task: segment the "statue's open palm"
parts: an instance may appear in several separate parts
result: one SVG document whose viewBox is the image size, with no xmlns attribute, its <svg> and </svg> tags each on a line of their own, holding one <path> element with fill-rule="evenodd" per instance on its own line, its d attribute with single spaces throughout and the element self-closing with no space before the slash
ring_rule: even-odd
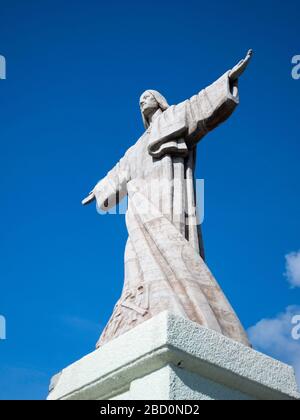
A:
<svg viewBox="0 0 300 420">
<path fill-rule="evenodd" d="M 229 75 L 229 76 L 232 82 L 238 79 L 244 72 L 248 66 L 253 54 L 253 50 L 251 49 L 250 49 L 247 54 L 245 58 L 238 63 L 231 71 Z"/>
</svg>

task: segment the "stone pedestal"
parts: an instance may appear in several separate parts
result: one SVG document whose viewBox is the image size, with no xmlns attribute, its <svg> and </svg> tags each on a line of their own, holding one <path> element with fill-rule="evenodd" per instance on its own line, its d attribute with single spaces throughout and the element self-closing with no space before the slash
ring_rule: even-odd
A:
<svg viewBox="0 0 300 420">
<path fill-rule="evenodd" d="M 140 325 L 66 368 L 52 379 L 48 400 L 55 400 L 173 400 L 286 400 L 300 399 L 293 369 L 289 366 L 255 351 L 190 321 L 164 311 L 156 317 Z"/>
</svg>

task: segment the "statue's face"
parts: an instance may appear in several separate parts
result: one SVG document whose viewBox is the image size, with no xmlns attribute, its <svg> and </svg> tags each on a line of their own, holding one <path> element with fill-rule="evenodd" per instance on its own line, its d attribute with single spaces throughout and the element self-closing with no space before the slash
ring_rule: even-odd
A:
<svg viewBox="0 0 300 420">
<path fill-rule="evenodd" d="M 159 105 L 154 96 L 149 92 L 145 92 L 141 97 L 140 100 L 140 104 L 141 110 L 146 117 L 155 111 L 159 108 Z"/>
</svg>

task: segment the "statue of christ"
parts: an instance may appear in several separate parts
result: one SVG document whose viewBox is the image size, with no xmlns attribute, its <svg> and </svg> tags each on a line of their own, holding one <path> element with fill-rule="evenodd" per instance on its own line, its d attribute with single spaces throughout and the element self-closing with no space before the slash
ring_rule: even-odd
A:
<svg viewBox="0 0 300 420">
<path fill-rule="evenodd" d="M 208 133 L 229 118 L 239 103 L 239 95 L 238 84 L 239 78 L 247 67 L 252 55 L 251 49 L 245 58 L 215 82 L 191 98 L 177 105 L 169 106 L 166 99 L 157 91 L 149 90 L 143 93 L 140 99 L 140 105 L 145 131 L 141 138 L 130 148 L 116 165 L 95 187 L 83 202 L 84 206 L 96 200 L 99 208 L 108 210 L 117 204 L 119 200 L 128 195 L 128 207 L 126 215 L 126 223 L 129 236 L 125 251 L 125 273 L 124 286 L 121 296 L 114 309 L 111 317 L 98 342 L 98 347 L 165 310 L 182 316 L 244 344 L 249 346 L 248 338 L 237 316 L 205 263 L 201 231 L 197 220 L 194 172 L 195 168 L 197 143 Z"/>
</svg>

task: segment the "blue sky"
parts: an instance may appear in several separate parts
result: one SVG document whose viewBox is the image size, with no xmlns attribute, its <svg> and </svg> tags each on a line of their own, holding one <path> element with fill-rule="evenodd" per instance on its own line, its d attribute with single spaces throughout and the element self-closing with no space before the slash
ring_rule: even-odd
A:
<svg viewBox="0 0 300 420">
<path fill-rule="evenodd" d="M 203 226 L 207 261 L 247 329 L 264 320 L 274 320 L 299 309 L 300 288 L 291 288 L 285 275 L 286 255 L 300 250 L 299 137 L 299 115 L 300 81 L 291 79 L 292 57 L 299 54 L 299 2 L 273 0 L 207 1 L 197 0 L 153 2 L 122 1 L 10 0 L 0 0 L 0 53 L 7 59 L 7 80 L 0 80 L 1 138 L 0 167 L 1 215 L 0 234 L 0 268 L 1 272 L 0 313 L 7 319 L 7 341 L 0 341 L 0 399 L 45 399 L 49 378 L 67 365 L 93 350 L 101 330 L 105 325 L 120 294 L 123 281 L 123 253 L 127 235 L 123 216 L 98 216 L 94 206 L 82 208 L 79 202 L 118 160 L 143 132 L 138 103 L 139 95 L 147 88 L 159 90 L 168 98 L 169 103 L 177 103 L 195 94 L 230 68 L 252 47 L 255 51 L 254 59 L 240 83 L 241 105 L 229 121 L 205 138 L 198 148 L 197 177 L 205 179 L 205 221 Z M 275 352 L 273 346 L 260 340 L 256 347 L 290 363 L 295 363 L 286 352 Z"/>
</svg>

